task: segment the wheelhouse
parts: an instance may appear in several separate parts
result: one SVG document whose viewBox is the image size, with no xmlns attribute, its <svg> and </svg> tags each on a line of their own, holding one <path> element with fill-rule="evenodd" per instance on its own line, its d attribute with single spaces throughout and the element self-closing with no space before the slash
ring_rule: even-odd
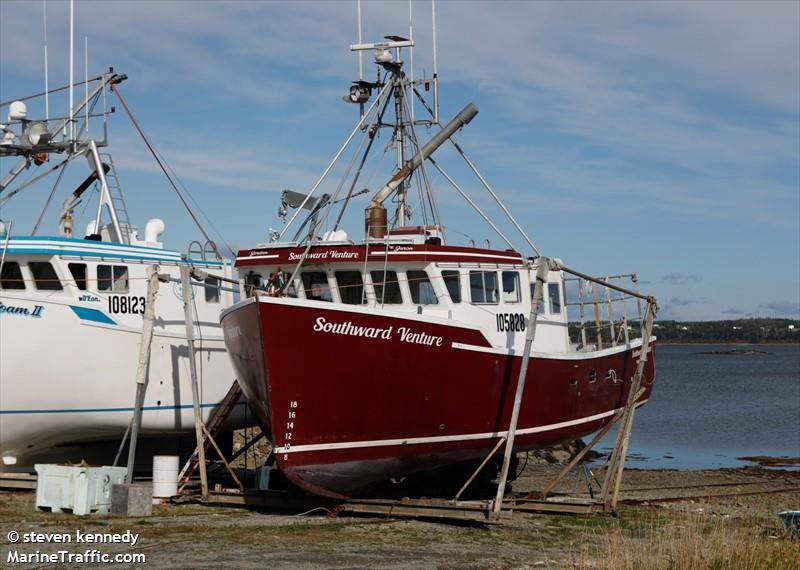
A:
<svg viewBox="0 0 800 570">
<path fill-rule="evenodd" d="M 426 240 L 424 227 L 414 236 L 406 227 L 402 236 L 391 236 L 381 240 L 372 239 L 360 244 L 344 241 L 331 242 L 321 241 L 305 246 L 289 243 L 262 244 L 253 249 L 239 252 L 236 263 L 249 295 L 288 296 L 307 301 L 310 307 L 317 303 L 339 304 L 362 310 L 404 314 L 476 324 L 494 347 L 516 350 L 522 348 L 530 312 L 537 264 L 536 259 L 526 259 L 514 250 L 501 251 L 481 248 L 445 246 Z M 550 272 L 538 318 L 536 350 L 562 352 L 569 350 L 562 272 Z"/>
</svg>

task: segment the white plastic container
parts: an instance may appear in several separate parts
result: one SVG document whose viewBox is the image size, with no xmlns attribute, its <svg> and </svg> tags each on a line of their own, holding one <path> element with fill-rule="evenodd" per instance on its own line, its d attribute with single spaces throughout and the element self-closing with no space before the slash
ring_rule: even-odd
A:
<svg viewBox="0 0 800 570">
<path fill-rule="evenodd" d="M 106 514 L 110 513 L 112 485 L 124 483 L 127 471 L 126 467 L 108 467 L 70 466 L 47 464 L 38 464 L 34 466 L 37 473 L 36 504 L 37 509 L 47 508 L 54 512 L 69 510 L 75 515 Z"/>
<path fill-rule="evenodd" d="M 177 495 L 178 491 L 179 457 L 174 455 L 155 455 L 153 458 L 153 470 L 152 474 L 153 488 L 153 497 L 154 501 L 158 499 L 167 498 Z"/>
</svg>

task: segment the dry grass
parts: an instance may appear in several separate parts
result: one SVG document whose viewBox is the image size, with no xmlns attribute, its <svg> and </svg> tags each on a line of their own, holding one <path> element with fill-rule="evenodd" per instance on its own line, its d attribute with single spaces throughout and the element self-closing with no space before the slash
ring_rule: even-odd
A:
<svg viewBox="0 0 800 570">
<path fill-rule="evenodd" d="M 800 568 L 800 541 L 789 539 L 778 526 L 776 521 L 715 517 L 688 512 L 674 513 L 666 521 L 662 518 L 643 519 L 633 526 L 620 525 L 615 528 L 596 528 L 591 541 L 594 547 L 585 551 L 579 566 L 598 567 L 597 560 L 602 560 L 601 566 L 610 570 L 632 570 L 647 569 L 692 570 L 696 569 L 725 570 L 796 570 Z"/>
</svg>

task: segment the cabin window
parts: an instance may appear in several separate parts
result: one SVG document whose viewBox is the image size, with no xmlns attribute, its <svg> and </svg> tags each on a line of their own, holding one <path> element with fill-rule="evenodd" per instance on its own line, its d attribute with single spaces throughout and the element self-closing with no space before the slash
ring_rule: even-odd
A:
<svg viewBox="0 0 800 570">
<path fill-rule="evenodd" d="M 98 291 L 129 292 L 128 266 L 123 266 L 97 265 L 97 285 Z"/>
<path fill-rule="evenodd" d="M 262 276 L 251 270 L 244 276 L 244 282 L 246 295 L 250 297 L 254 295 L 256 290 L 260 290 L 264 289 L 263 285 Z"/>
<path fill-rule="evenodd" d="M 312 300 L 318 300 L 332 302 L 333 299 L 326 272 L 322 271 L 311 271 L 307 272 L 303 272 L 301 276 L 306 298 Z"/>
<path fill-rule="evenodd" d="M 336 271 L 335 274 L 338 288 L 342 303 L 354 305 L 362 304 L 365 302 L 364 293 L 363 279 L 360 271 Z"/>
<path fill-rule="evenodd" d="M 442 273 L 442 277 L 450 297 L 453 303 L 461 303 L 461 297 L 460 276 L 458 271 L 450 270 L 444 270 Z"/>
<path fill-rule="evenodd" d="M 406 274 L 413 304 L 424 305 L 438 304 L 438 300 L 436 293 L 428 276 L 424 270 L 408 270 Z"/>
<path fill-rule="evenodd" d="M 503 299 L 504 303 L 518 303 L 521 301 L 521 297 L 519 273 L 516 271 L 502 271 L 502 283 Z"/>
<path fill-rule="evenodd" d="M 471 301 L 476 304 L 498 304 L 498 297 L 497 276 L 495 271 L 470 271 L 470 279 Z"/>
<path fill-rule="evenodd" d="M 206 302 L 211 303 L 220 303 L 220 282 L 218 278 L 208 276 L 205 280 L 205 298 Z"/>
<path fill-rule="evenodd" d="M 12 290 L 25 290 L 25 284 L 19 263 L 11 261 L 6 261 L 3 265 L 0 274 L 0 285 L 3 289 Z"/>
<path fill-rule="evenodd" d="M 78 263 L 69 263 L 68 268 L 78 289 L 83 290 L 87 290 L 87 268 L 86 264 Z"/>
<path fill-rule="evenodd" d="M 538 308 L 537 314 L 539 315 L 544 314 L 545 310 L 545 292 L 543 289 L 543 297 L 541 302 Z M 535 280 L 530 286 L 530 291 L 531 301 L 533 304 L 535 297 Z"/>
<path fill-rule="evenodd" d="M 382 304 L 400 304 L 403 302 L 396 271 L 371 271 L 371 275 L 377 303 Z"/>
<path fill-rule="evenodd" d="M 550 314 L 561 314 L 562 307 L 560 291 L 560 285 L 557 283 L 548 283 L 548 292 L 550 307 Z"/>
<path fill-rule="evenodd" d="M 37 290 L 61 291 L 63 287 L 51 263 L 47 262 L 38 262 L 30 261 L 28 265 L 33 277 Z"/>
</svg>

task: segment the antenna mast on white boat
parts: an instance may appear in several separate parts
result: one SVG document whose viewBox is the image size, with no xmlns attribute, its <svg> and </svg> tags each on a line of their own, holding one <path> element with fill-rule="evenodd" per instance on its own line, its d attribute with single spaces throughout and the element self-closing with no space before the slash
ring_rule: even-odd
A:
<svg viewBox="0 0 800 570">
<path fill-rule="evenodd" d="M 45 91 L 45 122 L 49 121 L 49 89 L 48 66 L 48 56 L 47 33 L 47 21 L 46 0 L 42 0 L 43 10 L 43 22 L 44 44 L 44 69 Z"/>
<path fill-rule="evenodd" d="M 431 0 L 432 14 L 432 39 L 433 73 L 433 121 L 435 124 L 439 124 L 439 85 L 437 61 L 436 24 L 436 17 L 435 0 Z"/>
<path fill-rule="evenodd" d="M 412 45 L 409 49 L 409 73 L 412 90 L 414 89 L 414 51 L 413 42 L 414 42 L 413 31 L 412 0 L 409 0 L 409 41 L 411 41 Z M 410 100 L 410 119 L 412 126 L 415 120 L 414 103 L 414 98 L 413 96 L 409 98 Z"/>
<path fill-rule="evenodd" d="M 69 141 L 72 146 L 72 152 L 74 152 L 75 136 L 74 109 L 74 21 L 74 0 L 70 0 L 70 7 L 69 11 L 70 15 L 69 52 Z"/>
<path fill-rule="evenodd" d="M 88 100 L 88 90 L 89 92 L 88 83 L 88 36 L 85 36 L 84 49 L 85 81 L 84 80 L 85 94 L 85 99 Z M 87 104 L 84 108 L 85 112 L 85 132 L 88 136 L 89 130 L 89 107 Z"/>
</svg>

